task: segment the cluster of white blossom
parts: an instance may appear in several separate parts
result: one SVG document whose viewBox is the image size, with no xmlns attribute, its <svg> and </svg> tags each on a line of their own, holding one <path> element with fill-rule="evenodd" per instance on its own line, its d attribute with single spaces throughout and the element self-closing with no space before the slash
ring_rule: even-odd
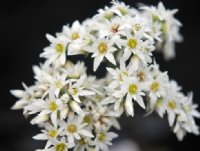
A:
<svg viewBox="0 0 200 151">
<path fill-rule="evenodd" d="M 47 141 L 45 148 L 37 151 L 65 151 L 69 150 L 80 151 L 87 151 L 91 150 L 98 151 L 102 150 L 107 151 L 109 145 L 112 145 L 112 140 L 117 137 L 116 133 L 109 131 L 113 127 L 120 130 L 120 126 L 117 120 L 124 112 L 129 116 L 134 116 L 134 103 L 147 110 L 148 114 L 155 111 L 161 118 L 167 113 L 169 124 L 180 141 L 187 132 L 199 134 L 198 126 L 195 124 L 194 117 L 200 117 L 200 113 L 196 110 L 197 106 L 192 103 L 192 92 L 187 97 L 181 92 L 181 88 L 177 85 L 175 81 L 169 80 L 167 72 L 160 71 L 159 67 L 153 59 L 151 54 L 155 50 L 163 50 L 164 56 L 168 59 L 174 56 L 174 43 L 181 40 L 179 33 L 180 24 L 173 16 L 177 10 L 166 10 L 161 2 L 157 7 L 151 7 L 143 6 L 138 10 L 125 5 L 124 3 L 116 1 L 112 1 L 112 6 L 99 10 L 97 15 L 91 18 L 86 20 L 81 24 L 76 20 L 71 26 L 68 25 L 64 26 L 62 32 L 57 33 L 55 37 L 47 34 L 47 38 L 50 42 L 50 46 L 46 47 L 40 56 L 46 59 L 44 63 L 39 66 L 33 66 L 35 81 L 33 86 L 27 86 L 23 84 L 24 90 L 12 90 L 11 93 L 19 99 L 13 107 L 13 109 L 23 109 L 26 117 L 31 116 L 33 118 L 30 123 L 39 125 L 42 129 L 41 133 L 35 136 L 34 139 L 43 140 Z M 94 76 L 87 75 L 85 66 L 83 62 L 73 63 L 67 58 L 72 55 L 84 55 L 94 57 L 93 68 L 95 72 L 103 61 L 106 63 L 108 74 L 103 79 L 98 79 Z"/>
</svg>

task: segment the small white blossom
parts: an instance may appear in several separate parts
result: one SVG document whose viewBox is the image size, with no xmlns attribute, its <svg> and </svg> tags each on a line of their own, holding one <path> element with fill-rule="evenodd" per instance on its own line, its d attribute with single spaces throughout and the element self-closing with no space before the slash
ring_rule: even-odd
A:
<svg viewBox="0 0 200 151">
<path fill-rule="evenodd" d="M 68 119 L 67 123 L 63 121 L 60 123 L 60 127 L 64 128 L 63 129 L 63 133 L 62 131 L 63 136 L 66 135 L 68 140 L 70 143 L 74 143 L 74 139 L 79 140 L 81 139 L 81 135 L 83 137 L 87 137 L 91 138 L 94 136 L 89 131 L 85 129 L 86 123 L 82 123 L 83 119 L 82 117 L 73 117 L 75 118 Z"/>
</svg>

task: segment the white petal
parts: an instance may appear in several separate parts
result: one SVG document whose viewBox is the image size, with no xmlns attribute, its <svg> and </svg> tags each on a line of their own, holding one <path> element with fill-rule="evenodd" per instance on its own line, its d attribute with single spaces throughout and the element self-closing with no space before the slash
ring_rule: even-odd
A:
<svg viewBox="0 0 200 151">
<path fill-rule="evenodd" d="M 133 105 L 132 98 L 128 93 L 126 99 L 124 106 L 125 104 L 125 108 L 128 114 L 132 116 L 134 116 Z"/>
<path fill-rule="evenodd" d="M 56 40 L 55 39 L 52 35 L 48 34 L 46 34 L 46 38 L 52 43 Z"/>
<path fill-rule="evenodd" d="M 95 95 L 95 92 L 84 90 L 79 90 L 81 91 L 77 93 L 81 96 Z"/>
<path fill-rule="evenodd" d="M 85 130 L 84 131 L 83 129 L 79 131 L 79 134 L 84 135 L 82 136 L 91 137 L 89 138 L 94 137 L 89 131 Z"/>
<path fill-rule="evenodd" d="M 96 71 L 98 68 L 100 64 L 103 60 L 103 56 L 96 56 L 94 59 L 93 67 L 93 71 Z"/>
<path fill-rule="evenodd" d="M 46 135 L 44 134 L 38 134 L 34 136 L 33 139 L 40 140 L 47 140 L 48 139 Z"/>
<path fill-rule="evenodd" d="M 51 115 L 51 120 L 55 128 L 56 126 L 57 128 L 57 112 L 55 111 L 56 112 L 52 112 Z"/>
<path fill-rule="evenodd" d="M 74 136 L 77 140 L 80 140 L 82 138 L 78 135 L 80 134 L 75 133 Z"/>
<path fill-rule="evenodd" d="M 168 114 L 168 119 L 170 127 L 172 127 L 174 123 L 175 119 L 175 113 L 174 113 L 171 111 L 169 111 Z"/>
<path fill-rule="evenodd" d="M 24 95 L 24 91 L 22 90 L 11 90 L 10 93 L 16 97 L 18 98 L 22 98 Z"/>
<path fill-rule="evenodd" d="M 68 142 L 70 143 L 74 143 L 74 137 L 72 135 L 68 135 Z"/>
<path fill-rule="evenodd" d="M 116 65 L 116 62 L 114 56 L 110 53 L 106 54 L 105 56 L 112 64 Z"/>
<path fill-rule="evenodd" d="M 73 98 L 76 102 L 81 103 L 81 102 L 78 96 L 76 95 L 72 95 Z"/>
<path fill-rule="evenodd" d="M 144 109 L 145 109 L 145 105 L 142 97 L 138 95 L 139 96 L 137 96 L 135 101 Z"/>
<path fill-rule="evenodd" d="M 69 111 L 69 108 L 67 108 L 63 109 L 60 113 L 60 115 L 61 117 L 60 116 L 61 120 L 62 120 L 66 118 Z"/>
<path fill-rule="evenodd" d="M 123 55 L 123 58 L 125 61 L 128 60 L 132 53 L 130 50 L 126 49 L 125 50 L 125 51 Z"/>
<path fill-rule="evenodd" d="M 114 76 L 118 75 L 116 74 L 116 70 L 112 69 L 114 68 L 107 68 L 109 67 L 106 68 L 109 73 Z"/>
<path fill-rule="evenodd" d="M 16 110 L 24 108 L 24 106 L 25 106 L 29 103 L 25 100 L 20 100 L 16 102 L 12 107 L 13 110 Z"/>
<path fill-rule="evenodd" d="M 32 121 L 31 119 L 31 124 L 36 124 L 44 122 L 48 120 L 49 118 L 49 116 L 44 114 L 38 114 Z"/>
<path fill-rule="evenodd" d="M 63 52 L 60 57 L 60 61 L 62 65 L 64 65 L 66 61 L 66 56 L 65 52 Z"/>
<path fill-rule="evenodd" d="M 70 107 L 71 107 L 73 111 L 82 116 L 85 116 L 85 114 L 83 110 L 82 110 L 78 104 L 79 103 L 74 102 L 76 101 L 71 101 L 70 103 Z"/>
</svg>

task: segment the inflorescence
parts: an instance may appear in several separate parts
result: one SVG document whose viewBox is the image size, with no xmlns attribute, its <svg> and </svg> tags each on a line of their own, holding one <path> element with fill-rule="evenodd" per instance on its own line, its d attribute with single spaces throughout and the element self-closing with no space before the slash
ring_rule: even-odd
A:
<svg viewBox="0 0 200 151">
<path fill-rule="evenodd" d="M 80 151 L 93 151 L 108 150 L 108 146 L 112 144 L 112 140 L 118 136 L 116 133 L 110 131 L 111 127 L 121 129 L 117 119 L 125 112 L 128 116 L 134 116 L 134 106 L 137 105 L 146 110 L 148 115 L 154 111 L 162 118 L 167 115 L 170 126 L 179 140 L 182 140 L 186 133 L 200 134 L 194 119 L 195 117 L 200 118 L 200 113 L 196 110 L 197 105 L 192 103 L 193 94 L 184 95 L 181 91 L 181 87 L 173 80 L 169 79 L 167 72 L 162 72 L 153 57 L 153 52 L 158 51 L 163 52 L 165 60 L 175 57 L 174 44 L 182 40 L 179 30 L 181 23 L 173 17 L 177 10 L 167 10 L 160 2 L 157 7 L 151 6 L 150 7 L 142 5 L 139 9 L 132 8 L 126 5 L 122 2 L 112 1 L 112 6 L 99 10 L 95 16 L 80 23 L 76 21 L 71 25 L 65 25 L 60 33 L 56 33 L 56 36 L 46 35 L 50 43 L 39 56 L 45 58 L 45 62 L 39 65 L 33 67 L 35 82 L 33 86 L 28 86 L 23 83 L 24 90 L 11 90 L 11 93 L 19 99 L 11 109 L 23 109 L 25 117 L 32 115 L 31 124 L 37 124 L 42 129 L 41 133 L 33 137 L 34 139 L 47 141 L 45 148 L 37 151 L 65 151 L 69 150 Z M 93 58 L 93 70 L 96 71 L 103 61 L 106 64 L 107 74 L 104 78 L 100 79 L 86 73 L 86 68 L 83 62 L 72 63 L 67 56 L 84 55 Z"/>
</svg>

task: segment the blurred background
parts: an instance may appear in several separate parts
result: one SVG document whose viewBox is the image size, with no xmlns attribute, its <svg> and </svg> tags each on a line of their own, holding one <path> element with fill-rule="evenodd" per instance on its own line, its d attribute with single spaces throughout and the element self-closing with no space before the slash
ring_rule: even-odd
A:
<svg viewBox="0 0 200 151">
<path fill-rule="evenodd" d="M 75 20 L 83 20 L 94 15 L 98 9 L 110 4 L 108 0 L 24 0 L 1 0 L 0 3 L 0 151 L 33 151 L 38 148 L 42 148 L 45 143 L 33 140 L 31 137 L 40 132 L 36 126 L 32 126 L 23 116 L 21 111 L 11 111 L 10 108 L 16 100 L 9 92 L 10 89 L 15 89 L 22 88 L 21 83 L 22 81 L 29 85 L 33 84 L 33 78 L 32 65 L 37 64 L 42 61 L 39 56 L 45 46 L 49 44 L 45 37 L 46 33 L 54 34 L 56 32 L 60 31 L 64 24 L 71 23 Z M 176 59 L 169 62 L 164 62 L 162 55 L 156 53 L 156 58 L 163 71 L 167 70 L 171 78 L 176 80 L 183 88 L 185 93 L 189 91 L 194 91 L 194 102 L 200 104 L 200 59 L 199 55 L 200 47 L 200 22 L 198 1 L 178 0 L 163 0 L 164 5 L 169 9 L 178 8 L 179 12 L 176 16 L 183 24 L 181 32 L 184 37 L 184 42 L 177 45 L 176 49 L 177 55 Z M 122 127 L 119 138 L 115 144 L 117 144 L 126 138 L 130 142 L 134 141 L 138 146 L 140 151 L 173 151 L 180 150 L 185 151 L 189 149 L 193 151 L 199 150 L 200 136 L 187 135 L 183 142 L 178 142 L 175 136 L 170 130 L 167 120 L 163 120 L 154 114 L 147 117 L 143 117 L 144 112 L 138 110 L 134 118 L 128 118 L 122 117 L 121 121 Z M 134 6 L 139 2 L 151 5 L 157 5 L 158 0 L 124 0 L 125 3 Z M 87 64 L 91 70 L 91 60 L 87 60 Z M 98 72 L 99 75 L 103 69 L 102 67 Z M 197 120 L 198 125 L 200 125 L 200 120 Z M 128 151 L 134 151 L 133 148 Z"/>
</svg>

